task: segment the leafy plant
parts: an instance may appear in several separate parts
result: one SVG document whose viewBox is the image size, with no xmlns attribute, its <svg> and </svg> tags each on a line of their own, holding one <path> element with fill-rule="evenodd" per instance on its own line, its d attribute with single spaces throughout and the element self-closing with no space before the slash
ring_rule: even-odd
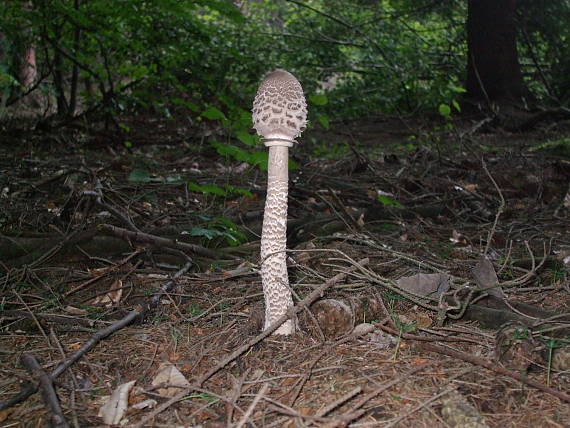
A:
<svg viewBox="0 0 570 428">
<path fill-rule="evenodd" d="M 246 240 L 246 236 L 233 221 L 224 217 L 217 217 L 211 218 L 204 216 L 200 217 L 207 222 L 202 227 L 194 226 L 189 233 L 192 236 L 198 236 L 203 238 L 208 242 L 220 238 L 224 240 L 228 245 L 233 246 L 239 245 Z"/>
<path fill-rule="evenodd" d="M 230 185 L 225 185 L 223 188 L 215 185 L 210 185 L 208 184 L 202 185 L 192 182 L 188 182 L 187 186 L 190 191 L 206 194 L 221 196 L 225 197 L 231 194 L 235 194 L 244 196 L 249 197 L 253 197 L 253 194 L 249 190 L 240 188 Z"/>
<path fill-rule="evenodd" d="M 248 151 L 231 144 L 226 144 L 211 140 L 210 145 L 215 148 L 218 154 L 235 159 L 235 160 L 247 163 L 258 168 L 263 171 L 267 171 L 268 157 L 268 151 Z M 297 169 L 298 167 L 297 163 L 293 160 L 289 159 L 288 166 L 290 170 Z"/>
<path fill-rule="evenodd" d="M 446 88 L 441 90 L 442 97 L 445 99 L 445 102 L 439 104 L 438 111 L 441 116 L 447 120 L 451 119 L 452 113 L 452 109 L 459 113 L 461 112 L 461 108 L 459 103 L 457 97 L 466 92 L 465 89 L 452 83 L 449 83 Z"/>
</svg>

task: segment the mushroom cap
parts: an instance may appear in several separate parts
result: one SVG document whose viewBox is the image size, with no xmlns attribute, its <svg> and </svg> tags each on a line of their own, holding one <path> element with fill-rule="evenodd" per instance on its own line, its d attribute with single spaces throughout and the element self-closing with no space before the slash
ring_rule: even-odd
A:
<svg viewBox="0 0 570 428">
<path fill-rule="evenodd" d="M 297 79 L 290 73 L 280 68 L 266 75 L 259 87 L 253 105 L 253 124 L 258 134 L 267 140 L 272 139 L 280 139 L 292 142 L 294 138 L 298 137 L 305 128 L 307 120 L 307 106 L 301 85 Z"/>
</svg>

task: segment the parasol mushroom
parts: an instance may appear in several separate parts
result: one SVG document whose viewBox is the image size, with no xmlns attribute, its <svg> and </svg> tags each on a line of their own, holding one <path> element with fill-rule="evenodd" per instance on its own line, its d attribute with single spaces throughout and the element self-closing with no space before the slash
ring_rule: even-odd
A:
<svg viewBox="0 0 570 428">
<path fill-rule="evenodd" d="M 295 139 L 305 129 L 307 113 L 306 103 L 301 85 L 295 77 L 285 70 L 277 69 L 267 75 L 259 87 L 253 106 L 253 121 L 254 127 L 264 143 L 269 148 L 268 163 L 268 183 L 261 239 L 261 273 L 265 303 L 265 319 L 264 330 L 285 313 L 289 307 L 293 306 L 292 295 L 289 284 L 286 262 L 286 235 L 288 184 L 288 149 L 296 143 Z M 276 330 L 274 334 L 289 335 L 295 331 L 295 320 L 289 319 Z"/>
</svg>

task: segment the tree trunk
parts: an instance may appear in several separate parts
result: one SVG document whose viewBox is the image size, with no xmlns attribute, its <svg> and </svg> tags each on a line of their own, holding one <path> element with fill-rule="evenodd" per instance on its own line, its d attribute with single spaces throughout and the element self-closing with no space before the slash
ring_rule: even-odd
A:
<svg viewBox="0 0 570 428">
<path fill-rule="evenodd" d="M 509 103 L 518 102 L 529 96 L 522 77 L 518 56 L 516 41 L 516 25 L 515 20 L 516 0 L 469 0 L 468 5 L 467 32 L 468 41 L 467 90 L 467 98 L 489 102 Z"/>
</svg>

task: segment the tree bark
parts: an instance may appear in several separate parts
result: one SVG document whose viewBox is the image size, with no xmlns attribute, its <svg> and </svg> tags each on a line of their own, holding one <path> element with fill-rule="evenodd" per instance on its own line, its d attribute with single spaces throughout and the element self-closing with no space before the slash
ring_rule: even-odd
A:
<svg viewBox="0 0 570 428">
<path fill-rule="evenodd" d="M 519 102 L 530 95 L 524 83 L 518 59 L 516 40 L 516 24 L 515 20 L 516 0 L 469 0 L 467 24 L 468 52 L 467 79 L 466 86 L 467 98 L 489 102 L 510 103 Z"/>
</svg>

